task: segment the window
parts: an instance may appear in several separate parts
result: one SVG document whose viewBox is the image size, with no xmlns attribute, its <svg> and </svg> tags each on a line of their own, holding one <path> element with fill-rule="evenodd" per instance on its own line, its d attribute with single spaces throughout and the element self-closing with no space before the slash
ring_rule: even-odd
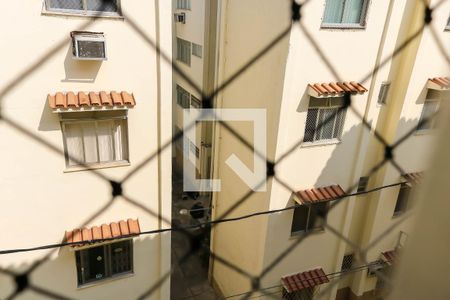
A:
<svg viewBox="0 0 450 300">
<path fill-rule="evenodd" d="M 316 288 L 314 287 L 308 287 L 310 288 L 305 288 L 299 291 L 291 292 L 292 293 L 287 292 L 283 287 L 282 299 L 285 300 L 312 300 L 314 297 L 315 292 Z"/>
<path fill-rule="evenodd" d="M 341 138 L 346 110 L 342 108 L 344 104 L 344 97 L 318 98 L 311 97 L 307 115 L 304 138 L 304 142 L 318 142 L 316 141 L 339 139 Z"/>
<path fill-rule="evenodd" d="M 347 271 L 351 270 L 352 266 L 353 266 L 353 262 L 354 258 L 353 254 L 346 254 L 348 255 L 344 255 L 341 267 L 341 271 L 343 272 L 347 272 Z"/>
<path fill-rule="evenodd" d="M 385 104 L 386 104 L 386 100 L 388 95 L 391 83 L 389 82 L 384 82 L 381 84 L 380 91 L 378 97 L 378 104 L 382 105 Z"/>
<path fill-rule="evenodd" d="M 360 177 L 358 184 L 357 190 L 358 194 L 360 192 L 364 192 L 366 191 L 369 179 L 369 177 Z"/>
<path fill-rule="evenodd" d="M 132 240 L 127 240 L 125 241 L 117 242 L 113 243 L 81 250 L 75 251 L 77 272 L 78 285 L 83 285 L 88 283 L 97 281 L 116 276 L 120 274 L 133 273 L 133 254 Z"/>
<path fill-rule="evenodd" d="M 191 58 L 191 43 L 188 41 L 178 38 L 177 39 L 177 60 L 178 60 L 190 66 Z"/>
<path fill-rule="evenodd" d="M 439 108 L 439 101 L 441 97 L 441 92 L 435 90 L 429 89 L 427 93 L 423 108 L 417 129 L 418 131 L 423 130 L 428 130 L 436 128 L 436 120 L 435 115 Z M 426 123 L 425 120 L 429 120 Z"/>
<path fill-rule="evenodd" d="M 188 92 L 184 89 L 181 86 L 177 85 L 177 104 L 184 108 L 190 108 L 190 98 L 191 96 L 189 92 Z"/>
<path fill-rule="evenodd" d="M 449 18 L 446 26 L 446 30 L 450 30 L 450 16 Z"/>
<path fill-rule="evenodd" d="M 406 211 L 411 191 L 411 187 L 407 184 L 405 183 L 400 186 L 400 190 L 397 199 L 394 211 L 394 216 L 399 215 L 404 212 Z"/>
<path fill-rule="evenodd" d="M 45 0 L 46 8 L 48 11 L 57 12 L 78 14 L 89 15 L 107 14 L 113 15 L 117 15 L 120 13 L 119 4 L 119 0 Z"/>
<path fill-rule="evenodd" d="M 201 102 L 199 99 L 192 95 L 191 96 L 191 107 L 194 108 L 200 108 L 202 107 Z"/>
<path fill-rule="evenodd" d="M 327 211 L 328 207 L 328 202 L 321 202 L 308 205 L 300 205 L 294 209 L 292 225 L 291 230 L 291 235 L 299 232 L 305 232 L 317 230 L 323 230 L 323 218 L 319 217 L 319 215 L 326 216 Z"/>
<path fill-rule="evenodd" d="M 179 9 L 190 10 L 191 8 L 191 1 L 189 0 L 177 0 L 177 9 Z"/>
<path fill-rule="evenodd" d="M 358 27 L 365 26 L 365 20 L 367 5 L 368 0 L 327 0 L 325 10 L 322 27 L 328 27 L 326 26 L 334 27 Z"/>
<path fill-rule="evenodd" d="M 202 57 L 202 46 L 194 43 L 192 43 L 192 55 L 196 56 L 200 58 Z"/>
<path fill-rule="evenodd" d="M 110 111 L 108 112 L 85 112 L 65 113 L 61 115 L 61 121 L 64 139 L 66 161 L 66 165 L 70 167 L 82 165 L 101 165 L 106 163 L 119 162 L 128 163 L 128 150 L 127 127 L 126 111 Z"/>
</svg>

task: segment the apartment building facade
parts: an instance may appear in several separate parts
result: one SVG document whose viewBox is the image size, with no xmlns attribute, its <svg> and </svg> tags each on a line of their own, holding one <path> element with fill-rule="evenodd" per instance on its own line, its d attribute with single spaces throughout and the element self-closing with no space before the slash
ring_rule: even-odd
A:
<svg viewBox="0 0 450 300">
<path fill-rule="evenodd" d="M 0 250 L 26 249 L 50 244 L 69 243 L 73 244 L 44 250 L 20 252 L 0 255 L 0 268 L 21 275 L 36 265 L 26 278 L 36 288 L 21 290 L 20 299 L 41 299 L 37 289 L 49 291 L 60 297 L 79 299 L 132 299 L 141 296 L 150 299 L 170 299 L 169 281 L 164 282 L 154 293 L 144 295 L 170 268 L 170 233 L 141 236 L 142 232 L 170 227 L 171 207 L 171 148 L 147 162 L 149 156 L 171 139 L 172 103 L 161 99 L 172 99 L 172 68 L 154 48 L 149 39 L 171 58 L 172 6 L 168 1 L 127 0 L 107 1 L 82 0 L 62 1 L 47 0 L 33 2 L 15 1 L 9 3 L 10 12 L 0 22 L 6 29 L 0 35 L 3 42 L 0 80 L 2 120 L 0 124 L 0 134 L 5 142 L 1 147 L 3 170 L 0 181 L 3 203 L 0 223 L 4 230 L 0 242 Z M 0 273 L 0 298 L 6 299 L 18 288 L 11 276 Z"/>
<path fill-rule="evenodd" d="M 330 285 L 327 274 L 342 273 L 362 264 L 380 262 L 378 271 L 389 274 L 387 266 L 394 265 L 408 236 L 412 234 L 413 218 L 406 219 L 407 212 L 433 149 L 433 123 L 421 123 L 436 111 L 440 101 L 449 98 L 448 65 L 430 30 L 421 31 L 425 9 L 421 1 L 389 1 L 388 5 L 372 1 L 311 1 L 301 6 L 301 21 L 291 23 L 291 1 L 229 1 L 220 2 L 218 16 L 218 65 L 216 74 L 218 85 L 232 76 L 242 66 L 275 38 L 279 37 L 277 44 L 247 69 L 215 99 L 218 108 L 261 108 L 266 110 L 267 124 L 267 158 L 271 161 L 281 161 L 274 170 L 278 180 L 269 179 L 266 191 L 246 196 L 250 188 L 226 164 L 227 158 L 234 153 L 251 169 L 254 153 L 230 132 L 219 126 L 214 129 L 214 178 L 221 179 L 221 191 L 213 195 L 213 219 L 239 216 L 298 205 L 295 209 L 216 225 L 212 232 L 212 251 L 255 277 L 262 275 L 259 287 L 270 293 L 275 291 L 289 299 L 312 299 L 321 290 L 329 288 L 326 299 L 370 299 L 382 282 L 371 267 L 348 276 L 335 285 Z M 250 279 L 217 260 L 211 260 L 211 277 L 216 287 L 226 297 L 253 290 Z M 443 42 L 444 52 L 448 54 L 449 3 L 443 3 L 433 12 L 432 25 L 438 38 Z M 387 162 L 372 174 L 373 167 L 385 159 L 386 149 L 374 135 L 369 126 L 377 131 L 390 145 L 412 130 L 414 134 L 394 150 L 394 158 L 402 170 Z M 248 141 L 253 141 L 253 124 L 230 124 Z M 398 185 L 375 192 L 347 197 L 328 212 L 329 207 L 337 203 L 334 199 L 348 193 L 362 192 L 391 184 Z M 288 282 L 311 276 L 321 278 L 308 288 L 292 285 Z M 364 263 L 354 258 L 355 247 L 362 249 L 370 245 Z M 318 220 L 317 214 L 326 215 L 327 226 Z M 345 108 L 346 95 L 350 96 L 351 108 Z M 418 36 L 404 48 L 404 43 L 414 35 Z M 243 196 L 246 200 L 233 208 Z M 354 243 L 352 247 L 342 236 Z M 436 5 L 438 1 L 431 1 L 430 6 Z M 390 58 L 401 47 L 402 51 Z M 306 232 L 311 233 L 303 241 Z M 277 264 L 271 264 L 281 257 Z"/>
<path fill-rule="evenodd" d="M 208 45 L 210 29 L 207 24 L 210 2 L 203 0 L 174 0 L 173 3 L 175 12 L 174 17 L 175 24 L 173 38 L 173 55 L 175 63 L 182 73 L 174 72 L 173 79 L 173 103 L 174 135 L 182 131 L 184 127 L 184 114 L 191 110 L 202 108 L 202 99 L 207 87 L 207 75 L 205 68 L 209 67 L 207 50 L 205 53 L 205 45 Z M 182 174 L 184 169 L 192 181 L 196 178 L 209 178 L 211 162 L 211 125 L 200 122 L 195 127 L 194 131 L 184 131 L 183 139 L 179 139 L 173 146 L 173 152 L 176 173 Z"/>
</svg>

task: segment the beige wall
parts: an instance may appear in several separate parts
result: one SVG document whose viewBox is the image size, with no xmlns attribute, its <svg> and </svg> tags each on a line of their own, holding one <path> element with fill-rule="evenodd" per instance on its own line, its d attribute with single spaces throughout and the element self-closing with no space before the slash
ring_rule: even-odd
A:
<svg viewBox="0 0 450 300">
<path fill-rule="evenodd" d="M 102 174 L 114 180 L 120 180 L 160 146 L 171 138 L 171 104 L 163 100 L 171 97 L 171 65 L 159 60 L 154 50 L 129 24 L 134 21 L 151 40 L 159 39 L 162 48 L 170 57 L 172 16 L 170 3 L 163 1 L 141 1 L 122 0 L 121 4 L 126 17 L 93 19 L 86 17 L 42 15 L 42 1 L 27 3 L 16 1 L 10 4 L 11 13 L 2 18 L 3 27 L 8 28 L 15 23 L 14 30 L 5 30 L 0 33 L 0 38 L 4 43 L 1 52 L 0 91 L 11 82 L 18 83 L 2 97 L 2 113 L 57 149 L 63 152 L 63 142 L 58 115 L 51 112 L 46 101 L 47 94 L 62 91 L 128 91 L 134 94 L 137 104 L 128 114 L 128 130 L 130 166 L 98 170 Z M 65 173 L 65 158 L 0 122 L 0 134 L 5 142 L 1 146 L 3 172 L 0 178 L 2 197 L 5 201 L 0 224 L 6 229 L 0 242 L 0 249 L 28 247 L 61 242 L 65 231 L 76 228 L 111 199 L 111 189 L 108 183 L 85 171 Z M 32 283 L 74 298 L 125 298 L 139 295 L 170 268 L 170 234 L 164 235 L 143 236 L 134 239 L 134 276 L 83 289 L 77 289 L 74 252 L 65 247 L 54 253 L 50 260 L 32 274 Z M 123 185 L 124 193 L 146 208 L 170 218 L 170 149 L 147 164 Z M 71 59 L 70 31 L 79 29 L 87 23 L 85 30 L 105 32 L 108 60 L 102 62 L 78 61 Z M 139 218 L 142 232 L 167 226 L 137 207 L 117 198 L 111 207 L 87 224 L 94 225 L 130 218 Z M 49 251 L 37 251 L 20 254 L 0 256 L 0 267 L 20 271 L 24 270 L 33 262 Z M 167 283 L 153 298 L 168 298 Z M 28 75 L 16 77 L 41 60 L 41 64 Z M 7 297 L 11 288 L 1 288 L 0 297 Z M 1 275 L 2 287 L 9 280 Z M 25 298 L 36 297 L 28 292 Z"/>
</svg>

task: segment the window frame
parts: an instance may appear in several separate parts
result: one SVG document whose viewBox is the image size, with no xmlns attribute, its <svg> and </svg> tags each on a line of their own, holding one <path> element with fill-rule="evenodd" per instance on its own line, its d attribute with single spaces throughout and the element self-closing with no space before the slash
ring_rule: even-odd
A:
<svg viewBox="0 0 450 300">
<path fill-rule="evenodd" d="M 178 84 L 176 84 L 176 99 L 177 103 L 181 108 L 186 109 L 190 109 L 191 103 L 191 95 L 188 91 Z M 185 102 L 182 102 L 184 101 L 180 98 L 183 96 L 182 94 L 184 94 L 185 98 L 184 97 Z"/>
<path fill-rule="evenodd" d="M 424 113 L 426 105 L 436 104 L 436 108 L 433 114 L 437 113 L 440 107 L 440 104 L 442 96 L 443 96 L 441 91 L 430 89 L 428 89 L 427 92 L 426 97 L 422 105 L 422 109 L 421 112 L 416 130 L 417 133 L 426 133 L 432 131 L 436 128 L 436 118 L 433 119 L 429 122 L 427 122 L 427 128 L 419 128 L 419 126 L 424 118 L 425 118 Z M 440 94 L 438 98 L 428 98 L 428 94 L 430 91 L 434 91 Z"/>
<path fill-rule="evenodd" d="M 361 11 L 360 17 L 360 21 L 357 23 L 330 23 L 324 22 L 328 0 L 325 0 L 325 1 L 321 23 L 321 29 L 365 29 L 367 25 L 367 18 L 368 14 L 369 2 L 372 0 L 363 0 L 364 2 Z M 343 1 L 348 1 L 346 0 L 340 0 Z M 342 17 L 341 15 L 341 19 L 342 21 Z"/>
<path fill-rule="evenodd" d="M 191 9 L 191 0 L 177 0 L 176 7 L 176 9 L 181 10 L 185 10 L 190 11 Z M 183 5 L 179 5 L 179 4 L 184 1 L 186 3 L 187 3 L 186 7 L 183 7 Z"/>
<path fill-rule="evenodd" d="M 65 172 L 103 168 L 119 166 L 125 166 L 130 165 L 129 138 L 127 111 L 123 110 L 123 115 L 114 116 L 94 117 L 65 118 L 60 114 L 60 123 L 63 141 L 65 162 L 66 167 Z M 70 161 L 67 141 L 66 124 L 74 124 L 87 123 L 93 121 L 95 125 L 96 137 L 97 157 L 98 161 L 94 163 L 86 163 L 71 165 Z M 99 161 L 99 144 L 97 131 L 98 127 L 97 123 L 103 121 L 116 121 L 119 120 L 124 121 L 120 123 L 125 127 L 121 131 L 125 134 L 122 138 L 122 145 L 124 160 L 115 160 L 103 162 Z M 113 152 L 115 157 L 115 149 L 114 138 L 113 141 Z M 83 146 L 83 155 L 85 161 L 85 150 Z M 81 112 L 76 112 L 72 114 L 78 114 Z M 66 112 L 61 114 L 67 114 Z"/>
<path fill-rule="evenodd" d="M 329 97 L 317 98 L 310 95 L 309 105 L 306 114 L 305 126 L 303 139 L 302 146 L 330 144 L 333 144 L 341 142 L 344 128 L 345 124 L 346 114 L 347 109 L 345 108 L 344 103 L 345 100 L 343 96 L 339 97 Z M 337 136 L 329 139 L 316 139 L 318 123 L 319 123 L 321 110 L 322 111 L 327 109 L 337 109 L 333 122 L 332 136 L 334 136 L 336 130 L 338 130 Z M 307 132 L 308 126 L 308 116 L 312 110 L 317 110 L 313 135 L 312 140 L 304 140 L 308 136 Z M 340 107 L 342 109 L 342 119 L 340 124 L 341 128 L 336 129 L 337 116 L 338 116 Z M 325 105 L 311 105 L 313 101 L 317 100 L 325 101 L 328 103 Z M 342 104 L 333 104 L 332 101 L 342 101 Z M 322 126 L 321 129 L 322 131 L 324 126 Z"/>
<path fill-rule="evenodd" d="M 407 211 L 408 209 L 412 191 L 412 187 L 407 183 L 402 183 L 400 186 L 398 194 L 396 200 L 394 208 L 393 217 L 396 217 L 401 215 Z M 404 193 L 406 192 L 406 198 L 402 198 L 403 204 L 402 202 L 399 206 L 399 199 L 401 198 L 402 192 Z M 400 207 L 399 208 L 399 209 L 396 208 Z"/>
<path fill-rule="evenodd" d="M 182 39 L 183 38 L 176 37 L 177 51 L 176 56 L 176 60 L 190 67 L 191 65 L 192 48 L 192 44 L 190 41 Z M 183 52 L 182 43 L 185 43 L 185 45 L 188 45 L 189 49 L 185 49 Z M 187 58 L 186 56 L 186 61 L 182 60 L 183 56 L 182 58 L 184 52 L 188 53 Z"/>
<path fill-rule="evenodd" d="M 82 288 L 104 282 L 109 280 L 126 277 L 134 274 L 134 244 L 132 238 L 127 238 L 123 239 L 120 239 L 113 242 L 105 242 L 98 245 L 92 245 L 87 247 L 83 247 L 74 251 L 75 261 L 75 265 L 77 276 L 77 287 Z M 94 248 L 103 248 L 104 264 L 104 270 L 105 276 L 101 278 L 97 278 L 88 280 L 82 280 L 85 274 L 81 273 L 86 266 L 85 266 L 81 257 L 83 251 L 88 251 Z M 112 272 L 113 267 L 112 252 L 111 245 L 125 243 L 125 241 L 128 245 L 128 254 L 130 269 L 126 271 L 117 273 Z"/>
<path fill-rule="evenodd" d="M 198 57 L 198 58 L 202 58 L 203 54 L 203 49 L 202 45 L 195 43 L 193 43 L 192 41 L 191 46 L 192 55 Z"/>
<path fill-rule="evenodd" d="M 389 95 L 389 92 L 391 88 L 391 82 L 389 81 L 383 81 L 380 86 L 377 102 L 378 105 L 386 105 L 387 103 L 387 99 Z"/>
<path fill-rule="evenodd" d="M 292 236 L 296 236 L 304 234 L 311 232 L 325 232 L 325 228 L 322 223 L 321 225 L 317 227 L 310 227 L 315 225 L 314 224 L 310 225 L 310 219 L 312 208 L 315 205 L 323 204 L 325 206 L 324 208 L 326 212 L 325 218 L 326 219 L 321 222 L 323 222 L 328 218 L 329 206 L 330 201 L 323 201 L 315 203 L 305 204 L 299 205 L 296 201 L 295 204 L 299 206 L 294 208 L 292 215 L 291 227 L 291 231 L 290 235 Z M 308 209 L 306 222 L 305 223 L 305 228 L 300 230 L 294 230 L 293 226 L 295 218 L 295 211 L 300 208 L 304 209 Z"/>
<path fill-rule="evenodd" d="M 66 9 L 50 8 L 49 0 L 43 0 L 43 4 L 42 13 L 49 15 L 66 15 L 84 17 L 95 17 L 116 18 L 123 19 L 122 11 L 121 6 L 121 0 L 117 0 L 117 12 L 95 11 L 91 11 L 87 10 L 87 0 L 82 0 L 83 10 L 71 9 Z"/>
</svg>

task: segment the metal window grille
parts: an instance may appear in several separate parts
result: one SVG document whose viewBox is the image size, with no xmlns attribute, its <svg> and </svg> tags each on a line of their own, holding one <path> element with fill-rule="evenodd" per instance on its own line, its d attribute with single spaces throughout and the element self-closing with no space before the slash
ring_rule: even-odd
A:
<svg viewBox="0 0 450 300">
<path fill-rule="evenodd" d="M 191 97 L 190 93 L 180 86 L 178 84 L 176 89 L 177 97 L 177 104 L 184 108 L 190 108 L 190 99 Z"/>
<path fill-rule="evenodd" d="M 200 58 L 202 58 L 202 46 L 194 43 L 192 43 L 192 55 L 196 56 Z"/>
<path fill-rule="evenodd" d="M 191 108 L 201 108 L 202 104 L 201 106 L 201 100 L 197 98 L 191 94 Z"/>
<path fill-rule="evenodd" d="M 132 239 L 124 241 L 98 246 L 76 251 L 75 253 L 76 261 L 78 285 L 83 285 L 88 283 L 105 279 L 119 274 L 128 273 L 133 271 L 132 250 Z"/>
<path fill-rule="evenodd" d="M 191 43 L 188 41 L 184 40 L 180 38 L 177 38 L 177 60 L 178 60 L 190 66 L 191 62 Z"/>
<path fill-rule="evenodd" d="M 282 298 L 282 299 L 287 300 L 312 300 L 317 290 L 316 288 L 306 288 L 299 291 L 291 292 L 287 292 L 283 287 Z"/>
<path fill-rule="evenodd" d="M 45 0 L 46 7 L 47 11 L 51 11 L 64 13 L 68 13 L 90 15 L 88 14 L 98 15 L 98 13 L 113 14 L 118 14 L 120 5 L 119 0 L 107 0 L 109 1 L 101 0 Z"/>
<path fill-rule="evenodd" d="M 318 99 L 312 97 L 310 101 L 310 108 L 308 109 L 303 142 L 312 142 L 332 140 L 339 140 L 341 137 L 345 119 L 346 109 L 343 108 L 343 98 L 339 97 L 333 98 Z"/>
<path fill-rule="evenodd" d="M 346 272 L 352 269 L 353 266 L 354 256 L 353 254 L 346 254 L 348 255 L 344 255 L 343 258 L 342 262 L 341 269 L 342 272 Z"/>
<path fill-rule="evenodd" d="M 191 152 L 195 155 L 198 160 L 199 157 L 199 149 L 191 140 L 190 142 L 190 148 Z"/>
<path fill-rule="evenodd" d="M 390 82 L 383 82 L 380 87 L 380 89 L 378 97 L 378 104 L 380 104 L 382 105 L 387 103 L 387 99 L 389 92 L 389 91 L 391 84 Z"/>
</svg>

